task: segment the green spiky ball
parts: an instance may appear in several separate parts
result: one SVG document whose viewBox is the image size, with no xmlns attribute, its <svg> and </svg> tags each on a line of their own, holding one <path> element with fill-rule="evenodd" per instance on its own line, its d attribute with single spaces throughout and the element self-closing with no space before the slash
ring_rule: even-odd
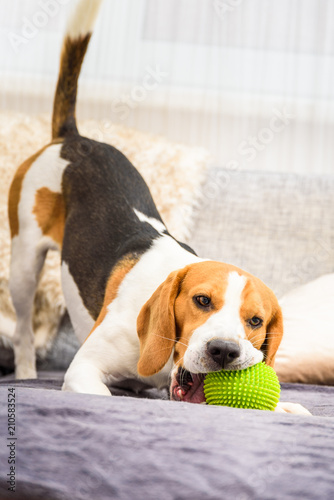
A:
<svg viewBox="0 0 334 500">
<path fill-rule="evenodd" d="M 207 404 L 253 409 L 268 410 L 273 411 L 278 403 L 280 394 L 280 386 L 275 370 L 262 362 L 243 370 L 224 370 L 217 372 L 211 372 L 207 374 L 204 383 L 204 392 Z"/>
</svg>

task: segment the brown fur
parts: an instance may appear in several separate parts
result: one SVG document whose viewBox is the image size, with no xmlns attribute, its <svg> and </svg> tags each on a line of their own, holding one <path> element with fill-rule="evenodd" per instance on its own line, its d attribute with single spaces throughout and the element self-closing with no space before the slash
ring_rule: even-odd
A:
<svg viewBox="0 0 334 500">
<path fill-rule="evenodd" d="M 14 238 L 19 232 L 19 227 L 18 208 L 20 200 L 22 186 L 23 180 L 27 172 L 31 166 L 35 161 L 45 150 L 49 145 L 48 144 L 21 164 L 17 171 L 11 184 L 9 192 L 8 205 L 8 212 L 11 234 L 11 238 Z"/>
<path fill-rule="evenodd" d="M 273 308 L 272 317 L 267 327 L 266 336 L 262 348 L 265 354 L 265 362 L 270 366 L 274 367 L 275 361 L 275 357 L 283 336 L 283 317 L 281 309 L 277 303 L 277 307 Z"/>
<path fill-rule="evenodd" d="M 125 277 L 128 273 L 135 265 L 138 261 L 138 259 L 131 256 L 127 256 L 118 263 L 113 270 L 109 278 L 107 283 L 103 306 L 91 332 L 90 333 L 87 338 L 88 338 L 95 329 L 101 324 L 105 317 L 108 311 L 108 307 L 116 297 L 120 286 Z"/>
<path fill-rule="evenodd" d="M 263 323 L 261 327 L 253 329 L 249 326 L 246 330 L 247 337 L 257 349 L 261 348 L 264 353 L 266 365 L 274 366 L 275 356 L 283 336 L 283 320 L 281 310 L 276 297 L 272 291 L 258 278 L 249 275 L 252 279 L 248 279 L 242 295 L 242 304 L 240 312 L 241 318 L 248 319 L 254 315 L 263 319 Z"/>
<path fill-rule="evenodd" d="M 247 337 L 257 349 L 262 348 L 265 354 L 265 362 L 272 366 L 274 362 L 274 358 L 283 334 L 283 328 L 282 315 L 276 298 L 272 291 L 258 279 L 233 265 L 209 261 L 188 266 L 181 270 L 171 273 L 167 279 L 155 292 L 143 307 L 138 317 L 137 324 L 137 329 L 140 342 L 140 359 L 138 365 L 138 373 L 143 376 L 150 376 L 161 370 L 168 360 L 175 346 L 174 361 L 181 364 L 190 339 L 193 332 L 200 326 L 214 313 L 219 311 L 224 305 L 224 292 L 227 286 L 227 279 L 228 273 L 235 271 L 247 277 L 247 282 L 242 297 L 243 301 L 240 310 L 241 320 L 245 323 L 255 315 L 263 319 L 263 326 L 254 330 L 250 326 L 245 328 Z M 207 309 L 199 309 L 194 302 L 193 297 L 201 294 L 210 296 L 213 306 Z"/>
<path fill-rule="evenodd" d="M 149 376 L 154 374 L 161 370 L 168 360 L 171 354 L 177 336 L 175 314 L 174 306 L 181 284 L 186 272 L 186 267 L 185 269 L 171 273 L 163 284 L 161 284 L 142 308 L 137 319 L 137 330 L 140 342 L 140 357 L 137 368 L 140 375 L 145 376 Z"/>
<path fill-rule="evenodd" d="M 63 239 L 65 220 L 65 206 L 63 197 L 61 193 L 56 193 L 45 187 L 43 187 L 36 192 L 35 199 L 36 202 L 33 211 L 39 226 L 45 236 L 49 236 L 61 247 Z"/>
</svg>

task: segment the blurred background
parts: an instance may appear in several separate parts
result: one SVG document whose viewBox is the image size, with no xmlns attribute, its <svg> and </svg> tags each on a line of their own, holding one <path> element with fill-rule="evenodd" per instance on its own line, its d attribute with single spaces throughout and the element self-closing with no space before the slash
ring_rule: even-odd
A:
<svg viewBox="0 0 334 500">
<path fill-rule="evenodd" d="M 109 0 L 104 2 L 84 66 L 80 84 L 78 118 L 97 118 L 134 127 L 140 130 L 163 135 L 171 140 L 207 148 L 212 154 L 214 164 L 225 168 L 300 173 L 334 173 L 334 2 L 329 0 L 196 0 Z M 0 52 L 0 109 L 31 113 L 50 113 L 57 75 L 62 34 L 74 0 L 0 0 L 1 35 Z"/>
</svg>

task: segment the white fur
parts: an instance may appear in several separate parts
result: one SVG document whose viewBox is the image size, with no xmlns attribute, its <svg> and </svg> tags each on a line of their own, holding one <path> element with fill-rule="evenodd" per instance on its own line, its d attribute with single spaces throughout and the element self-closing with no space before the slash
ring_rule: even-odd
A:
<svg viewBox="0 0 334 500">
<path fill-rule="evenodd" d="M 263 354 L 253 346 L 251 342 L 247 340 L 244 327 L 240 316 L 241 298 L 247 279 L 246 277 L 234 271 L 228 275 L 228 284 L 223 298 L 224 304 L 221 310 L 210 316 L 208 320 L 194 331 L 189 342 L 184 358 L 184 367 L 192 373 L 205 373 L 210 371 L 211 358 L 207 354 L 207 344 L 210 340 L 217 339 L 221 339 L 227 341 L 232 341 L 238 344 L 240 348 L 240 356 L 233 361 L 229 366 L 230 369 L 243 369 L 255 364 L 263 359 Z"/>
<path fill-rule="evenodd" d="M 62 287 L 66 304 L 74 330 L 80 342 L 83 343 L 89 334 L 93 327 L 95 322 L 93 318 L 90 315 L 83 302 L 76 284 L 69 270 L 67 263 L 63 261 L 61 269 Z"/>
<path fill-rule="evenodd" d="M 93 331 L 76 355 L 66 374 L 63 389 L 78 392 L 91 392 L 97 394 L 106 394 L 104 384 L 115 382 L 129 378 L 138 378 L 137 367 L 140 349 L 136 325 L 138 315 L 142 307 L 156 289 L 168 276 L 171 272 L 184 267 L 189 264 L 202 261 L 202 260 L 183 249 L 174 239 L 164 234 L 156 240 L 152 246 L 125 277 L 121 284 L 116 298 L 108 307 L 108 312 L 102 323 Z M 172 355 L 162 371 L 152 377 L 141 378 L 147 383 L 159 387 L 166 385 L 173 364 Z M 85 375 L 90 372 L 89 382 Z"/>
<path fill-rule="evenodd" d="M 92 32 L 95 22 L 102 0 L 79 0 L 78 4 L 75 8 L 69 20 L 66 31 L 66 36 L 74 39 Z"/>
<path fill-rule="evenodd" d="M 160 233 L 162 233 L 167 230 L 166 229 L 165 225 L 160 221 L 154 218 L 150 217 L 147 216 L 138 210 L 137 209 L 133 209 L 135 213 L 139 220 L 143 222 L 147 222 L 149 224 Z"/>
</svg>

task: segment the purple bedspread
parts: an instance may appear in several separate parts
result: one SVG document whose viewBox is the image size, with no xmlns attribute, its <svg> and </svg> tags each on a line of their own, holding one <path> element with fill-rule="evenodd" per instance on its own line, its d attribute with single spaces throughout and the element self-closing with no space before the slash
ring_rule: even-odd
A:
<svg viewBox="0 0 334 500">
<path fill-rule="evenodd" d="M 139 500 L 190 500 L 309 499 L 333 500 L 334 493 L 334 388 L 321 386 L 283 385 L 281 400 L 303 403 L 315 416 L 309 418 L 258 411 L 199 405 L 167 401 L 165 393 L 149 390 L 144 393 L 145 398 L 116 396 L 112 398 L 59 392 L 63 375 L 51 373 L 36 381 L 14 381 L 9 377 L 0 378 L 1 446 L 0 499 L 9 498 L 20 500 L 114 499 Z M 8 434 L 7 415 L 8 388 L 15 388 L 16 397 L 15 460 L 15 493 L 7 491 L 8 458 L 12 441 Z"/>
</svg>

